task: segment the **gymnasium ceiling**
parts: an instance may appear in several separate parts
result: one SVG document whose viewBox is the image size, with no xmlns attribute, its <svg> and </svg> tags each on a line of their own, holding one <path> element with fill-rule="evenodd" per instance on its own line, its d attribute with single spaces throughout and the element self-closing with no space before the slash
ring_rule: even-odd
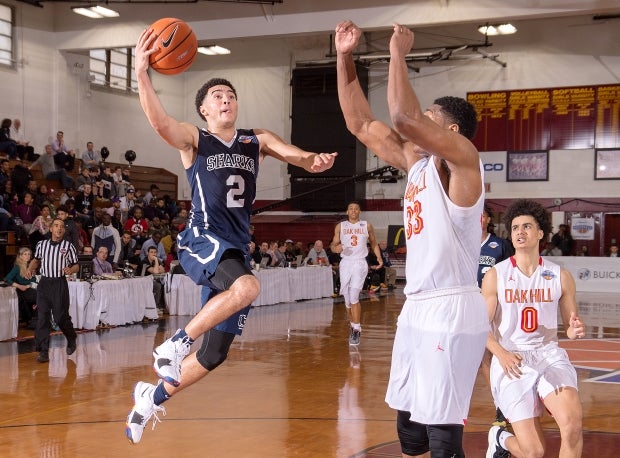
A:
<svg viewBox="0 0 620 458">
<path fill-rule="evenodd" d="M 26 15 L 42 10 L 53 18 L 53 29 L 59 36 L 59 48 L 70 50 L 86 49 L 101 46 L 96 37 L 103 36 L 103 31 L 115 27 L 118 32 L 99 41 L 109 43 L 108 47 L 133 45 L 138 34 L 145 26 L 162 17 L 179 17 L 190 23 L 201 44 L 219 44 L 230 48 L 236 56 L 264 54 L 264 59 L 269 59 L 269 53 L 295 48 L 297 56 L 307 50 L 310 60 L 328 56 L 331 52 L 331 35 L 337 22 L 343 19 L 353 19 L 366 33 L 363 51 L 381 53 L 387 49 L 392 23 L 396 21 L 407 25 L 416 31 L 414 50 L 484 43 L 485 37 L 476 31 L 479 25 L 510 22 L 518 27 L 517 35 L 488 38 L 493 47 L 486 49 L 491 53 L 535 45 L 547 47 L 577 46 L 575 52 L 619 56 L 620 52 L 620 2 L 616 0 L 317 0 L 278 0 L 274 2 L 247 0 L 103 0 L 97 3 L 119 11 L 121 17 L 95 21 L 73 13 L 70 7 L 97 4 L 89 1 L 29 0 L 8 0 L 23 7 Z"/>
</svg>

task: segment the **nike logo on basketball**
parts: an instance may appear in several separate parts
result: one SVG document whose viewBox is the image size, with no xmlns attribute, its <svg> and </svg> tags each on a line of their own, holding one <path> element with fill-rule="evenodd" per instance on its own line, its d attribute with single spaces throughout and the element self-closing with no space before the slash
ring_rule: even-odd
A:
<svg viewBox="0 0 620 458">
<path fill-rule="evenodd" d="M 167 48 L 171 43 L 178 29 L 178 24 L 173 30 L 169 36 L 166 40 L 162 40 L 161 45 L 162 43 L 163 48 Z"/>
</svg>

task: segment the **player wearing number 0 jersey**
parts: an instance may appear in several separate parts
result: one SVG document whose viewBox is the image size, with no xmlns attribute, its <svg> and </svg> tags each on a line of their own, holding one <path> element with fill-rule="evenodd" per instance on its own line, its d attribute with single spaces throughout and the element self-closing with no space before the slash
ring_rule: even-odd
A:
<svg viewBox="0 0 620 458">
<path fill-rule="evenodd" d="M 513 201 L 504 214 L 504 222 L 511 232 L 511 240 L 515 249 L 515 255 L 497 264 L 487 272 L 483 280 L 482 292 L 487 304 L 489 317 L 493 322 L 493 331 L 488 337 L 487 348 L 493 354 L 490 372 L 491 389 L 495 403 L 511 423 L 514 435 L 499 426 L 493 426 L 489 432 L 487 458 L 506 456 L 507 452 L 514 456 L 543 456 L 545 443 L 539 419 L 546 407 L 558 424 L 562 440 L 560 457 L 580 457 L 582 449 L 582 413 L 577 388 L 577 375 L 565 352 L 558 344 L 558 308 L 561 313 L 567 336 L 572 339 L 584 337 L 586 328 L 577 315 L 574 280 L 569 272 L 539 255 L 539 242 L 551 232 L 550 214 L 537 202 L 527 199 Z"/>
</svg>

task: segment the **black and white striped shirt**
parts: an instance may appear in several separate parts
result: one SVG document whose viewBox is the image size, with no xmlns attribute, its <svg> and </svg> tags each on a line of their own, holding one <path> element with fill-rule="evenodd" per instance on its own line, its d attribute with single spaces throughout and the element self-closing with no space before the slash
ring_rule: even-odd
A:
<svg viewBox="0 0 620 458">
<path fill-rule="evenodd" d="M 48 239 L 41 241 L 37 244 L 34 257 L 40 261 L 41 265 L 41 275 L 45 277 L 59 278 L 65 276 L 63 269 L 78 263 L 77 251 L 71 242 L 64 240 L 57 242 Z"/>
</svg>

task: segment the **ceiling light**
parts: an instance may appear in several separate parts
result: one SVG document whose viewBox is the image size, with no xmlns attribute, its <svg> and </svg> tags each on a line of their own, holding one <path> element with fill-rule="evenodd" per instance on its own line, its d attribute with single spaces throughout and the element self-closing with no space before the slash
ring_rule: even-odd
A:
<svg viewBox="0 0 620 458">
<path fill-rule="evenodd" d="M 486 36 L 506 35 L 513 34 L 517 31 L 516 27 L 509 23 L 499 24 L 492 25 L 488 24 L 481 26 L 479 26 L 478 31 L 482 34 Z"/>
<path fill-rule="evenodd" d="M 111 9 L 97 5 L 87 7 L 73 7 L 71 8 L 75 13 L 95 19 L 107 18 L 114 17 L 118 17 L 119 13 Z"/>
<path fill-rule="evenodd" d="M 198 48 L 198 52 L 207 55 L 224 55 L 229 54 L 232 52 L 228 49 L 217 45 L 212 45 L 208 46 L 202 46 Z"/>
</svg>

